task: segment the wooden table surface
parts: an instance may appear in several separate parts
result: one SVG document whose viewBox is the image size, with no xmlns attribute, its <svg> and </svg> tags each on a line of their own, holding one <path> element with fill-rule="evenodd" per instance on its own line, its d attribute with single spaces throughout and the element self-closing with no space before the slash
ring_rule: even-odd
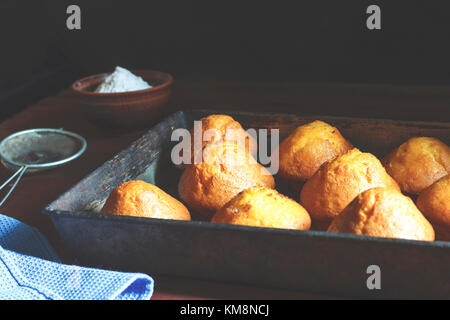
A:
<svg viewBox="0 0 450 320">
<path fill-rule="evenodd" d="M 369 116 L 418 120 L 435 120 L 448 121 L 430 110 L 446 110 L 450 91 L 447 87 L 415 87 L 359 86 L 311 85 L 287 83 L 271 83 L 228 81 L 197 81 L 176 81 L 168 110 L 198 108 L 204 108 L 283 112 L 316 114 L 353 115 L 359 117 Z M 20 130 L 35 128 L 61 128 L 79 133 L 88 140 L 88 148 L 82 157 L 63 167 L 36 174 L 26 175 L 1 209 L 1 213 L 18 219 L 39 229 L 48 239 L 62 257 L 70 257 L 49 218 L 40 213 L 46 205 L 143 134 L 147 130 L 123 131 L 116 131 L 98 127 L 88 121 L 80 114 L 76 99 L 68 89 L 55 96 L 49 97 L 0 124 L 0 139 Z M 291 299 L 314 298 L 336 298 L 300 292 L 253 287 L 244 285 L 219 283 L 153 275 L 156 281 L 154 299 Z M 431 95 L 433 99 L 426 115 L 422 112 L 426 95 Z M 5 180 L 11 173 L 2 167 L 0 171 L 0 179 Z M 382 100 L 380 96 L 390 97 Z"/>
</svg>

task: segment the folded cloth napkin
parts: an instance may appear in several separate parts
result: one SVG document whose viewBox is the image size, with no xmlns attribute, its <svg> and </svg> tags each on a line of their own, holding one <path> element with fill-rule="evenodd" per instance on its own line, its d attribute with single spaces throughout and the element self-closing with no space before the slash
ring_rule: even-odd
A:
<svg viewBox="0 0 450 320">
<path fill-rule="evenodd" d="M 150 299 L 153 292 L 153 279 L 147 275 L 138 273 L 127 273 L 89 268 L 62 264 L 58 257 L 45 238 L 38 230 L 7 216 L 0 215 L 0 300 L 10 299 L 17 300 L 34 300 L 38 299 L 55 300 L 137 300 Z"/>
</svg>

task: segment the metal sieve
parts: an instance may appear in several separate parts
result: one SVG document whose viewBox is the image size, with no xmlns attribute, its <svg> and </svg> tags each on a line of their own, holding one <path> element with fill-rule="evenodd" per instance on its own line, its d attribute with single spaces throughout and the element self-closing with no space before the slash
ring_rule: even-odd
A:
<svg viewBox="0 0 450 320">
<path fill-rule="evenodd" d="M 33 129 L 21 131 L 13 134 L 4 139 L 0 144 L 0 157 L 1 161 L 5 167 L 16 172 L 11 177 L 0 186 L 0 191 L 14 179 L 17 177 L 13 185 L 0 203 L 0 207 L 6 200 L 15 188 L 25 172 L 35 172 L 54 168 L 65 164 L 79 157 L 85 151 L 87 144 L 86 140 L 80 135 L 60 129 L 53 129 L 44 128 L 40 129 Z"/>
</svg>

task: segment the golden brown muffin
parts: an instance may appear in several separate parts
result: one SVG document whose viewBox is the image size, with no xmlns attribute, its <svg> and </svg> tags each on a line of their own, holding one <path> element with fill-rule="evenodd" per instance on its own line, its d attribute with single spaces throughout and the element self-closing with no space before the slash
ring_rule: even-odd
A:
<svg viewBox="0 0 450 320">
<path fill-rule="evenodd" d="M 201 130 L 195 131 L 195 126 L 190 130 L 191 140 L 191 163 L 194 163 L 194 158 L 195 154 L 200 154 L 206 145 L 220 141 L 231 141 L 235 142 L 239 140 L 243 147 L 244 147 L 255 156 L 257 151 L 257 143 L 255 139 L 244 130 L 239 122 L 235 121 L 232 117 L 227 115 L 216 114 L 205 117 L 201 119 Z M 188 165 L 185 164 L 176 166 L 183 169 Z M 196 146 L 195 139 L 199 139 Z M 197 162 L 201 162 L 201 158 L 200 160 Z"/>
<path fill-rule="evenodd" d="M 311 225 L 311 220 L 309 215 L 303 207 L 295 201 L 277 192 L 276 190 L 264 187 L 254 187 L 242 191 L 220 209 L 216 212 L 211 221 L 212 222 L 240 225 L 303 230 L 308 230 Z"/>
<path fill-rule="evenodd" d="M 384 188 L 374 188 L 365 191 L 356 197 L 333 221 L 328 229 L 329 232 L 337 232 L 380 237 L 408 239 L 413 240 L 433 241 L 435 236 L 434 231 L 432 226 L 417 208 L 412 200 L 396 190 Z"/>
<path fill-rule="evenodd" d="M 122 184 L 112 191 L 105 203 L 101 211 L 103 213 L 118 215 L 124 215 L 142 217 L 165 219 L 187 220 L 191 220 L 190 214 L 188 210 L 183 204 L 154 185 L 139 180 L 126 182 Z"/>
<path fill-rule="evenodd" d="M 319 170 L 305 183 L 300 195 L 301 203 L 312 217 L 313 223 L 324 226 L 332 221 L 357 195 L 366 190 L 376 187 L 385 187 L 400 190 L 395 181 L 388 175 L 378 159 L 373 155 L 369 153 L 363 153 L 355 148 L 348 152 L 321 166 Z"/>
<path fill-rule="evenodd" d="M 411 194 L 418 194 L 426 188 L 442 177 L 450 173 L 450 147 L 445 144 L 436 138 L 424 137 L 416 137 L 408 140 L 383 159 L 382 162 L 388 172 L 399 185 L 402 191 Z"/>
<path fill-rule="evenodd" d="M 436 182 L 421 192 L 417 200 L 417 206 L 422 213 L 430 220 L 436 232 L 437 239 L 442 240 L 450 241 L 450 174 L 436 181 Z"/>
<path fill-rule="evenodd" d="M 317 120 L 308 124 L 301 126 L 296 129 L 286 138 L 281 143 L 279 147 L 279 167 L 278 176 L 300 192 L 300 186 L 316 172 L 324 162 L 331 160 L 343 154 L 352 149 L 352 145 L 341 135 L 338 129 L 322 121 Z"/>
<path fill-rule="evenodd" d="M 254 186 L 262 186 L 274 188 L 275 184 L 274 179 L 267 169 L 257 163 L 250 153 L 238 147 L 236 143 L 225 141 L 220 141 L 207 145 L 204 149 L 203 155 L 204 161 L 199 164 L 191 164 L 186 168 L 181 177 L 178 188 L 180 196 L 190 208 L 209 220 L 215 212 L 241 191 Z"/>
</svg>

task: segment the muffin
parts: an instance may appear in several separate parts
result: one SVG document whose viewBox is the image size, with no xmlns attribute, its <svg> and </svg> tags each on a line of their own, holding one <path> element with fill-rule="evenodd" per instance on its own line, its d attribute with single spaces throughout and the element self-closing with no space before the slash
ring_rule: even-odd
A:
<svg viewBox="0 0 450 320">
<path fill-rule="evenodd" d="M 321 166 L 319 170 L 306 182 L 300 194 L 301 203 L 312 217 L 313 223 L 320 228 L 327 227 L 332 220 L 358 195 L 364 191 L 376 187 L 384 187 L 399 190 L 399 188 L 395 181 L 388 175 L 378 159 L 373 155 L 369 153 L 363 153 L 355 148 L 348 152 Z"/>
<path fill-rule="evenodd" d="M 250 153 L 243 149 L 238 147 L 237 144 L 229 141 L 219 141 L 206 146 L 203 151 L 203 162 L 198 164 L 191 164 L 184 171 L 179 182 L 178 188 L 181 199 L 187 204 L 189 208 L 200 214 L 203 218 L 210 219 L 214 213 L 241 191 L 254 186 L 262 186 L 274 189 L 275 185 L 274 179 L 267 169 L 257 163 Z"/>
<path fill-rule="evenodd" d="M 387 172 L 395 179 L 403 192 L 416 195 L 439 179 L 450 173 L 450 147 L 436 138 L 424 137 L 416 137 L 408 140 L 393 151 L 382 160 Z"/>
<path fill-rule="evenodd" d="M 414 240 L 433 241 L 435 236 L 433 228 L 427 220 L 417 208 L 412 200 L 395 189 L 379 188 L 372 188 L 358 195 L 333 221 L 329 227 L 328 231 L 370 236 L 406 239 Z"/>
<path fill-rule="evenodd" d="M 221 141 L 232 141 L 241 143 L 243 148 L 250 152 L 254 156 L 256 156 L 257 148 L 257 141 L 245 131 L 239 122 L 235 121 L 232 117 L 227 115 L 216 114 L 205 117 L 200 120 L 201 124 L 201 129 L 199 126 L 197 131 L 195 126 L 190 130 L 191 142 L 191 164 L 196 160 L 196 162 L 201 162 L 201 153 L 205 146 L 211 143 Z M 177 166 L 183 170 L 188 164 L 182 164 Z M 194 157 L 196 153 L 198 157 Z"/>
<path fill-rule="evenodd" d="M 325 162 L 333 159 L 343 154 L 352 149 L 352 145 L 341 135 L 338 129 L 322 121 L 317 120 L 308 124 L 301 126 L 296 129 L 286 138 L 281 143 L 279 147 L 279 167 L 278 176 L 285 182 L 293 188 L 299 191 L 304 182 L 310 178 L 320 167 Z"/>
<path fill-rule="evenodd" d="M 276 190 L 264 187 L 254 187 L 242 191 L 216 212 L 211 221 L 221 223 L 252 226 L 304 230 L 308 230 L 311 224 L 311 220 L 309 215 L 303 207 L 295 201 L 277 192 Z"/>
<path fill-rule="evenodd" d="M 422 213 L 430 220 L 436 232 L 436 238 L 439 240 L 443 240 L 450 241 L 450 174 L 436 181 L 436 182 L 421 192 L 417 200 L 417 206 Z"/>
<path fill-rule="evenodd" d="M 188 210 L 183 204 L 154 185 L 139 180 L 137 181 L 131 181 L 123 183 L 111 192 L 104 205 L 101 212 L 106 214 L 123 215 L 141 217 L 165 219 L 186 220 L 192 220 Z"/>
</svg>

